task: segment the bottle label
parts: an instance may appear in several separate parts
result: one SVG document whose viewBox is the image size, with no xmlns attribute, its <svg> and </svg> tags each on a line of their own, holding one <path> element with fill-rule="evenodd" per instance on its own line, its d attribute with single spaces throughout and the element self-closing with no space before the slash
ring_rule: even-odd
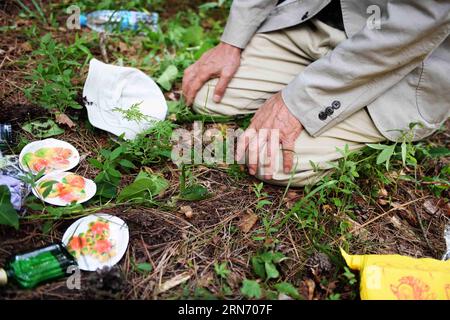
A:
<svg viewBox="0 0 450 320">
<path fill-rule="evenodd" d="M 8 279 L 7 274 L 5 270 L 0 268 L 0 286 L 6 285 L 8 281 Z"/>
<path fill-rule="evenodd" d="M 0 124 L 0 144 L 6 144 L 11 143 L 12 131 L 12 126 L 9 124 Z"/>
</svg>

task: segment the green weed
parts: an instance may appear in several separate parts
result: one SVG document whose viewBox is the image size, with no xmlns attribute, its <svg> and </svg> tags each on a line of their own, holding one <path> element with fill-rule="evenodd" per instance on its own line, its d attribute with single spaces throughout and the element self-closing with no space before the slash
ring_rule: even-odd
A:
<svg viewBox="0 0 450 320">
<path fill-rule="evenodd" d="M 34 101 L 42 107 L 51 111 L 58 111 L 64 113 L 67 108 L 81 109 L 82 107 L 76 100 L 78 93 L 81 89 L 81 85 L 75 85 L 72 81 L 80 70 L 84 67 L 92 56 L 89 50 L 86 46 L 86 39 L 76 36 L 74 44 L 69 47 L 55 41 L 50 33 L 42 37 L 38 49 L 32 52 L 31 59 L 37 60 L 37 66 L 27 78 L 32 82 L 30 86 L 23 91 L 29 100 Z"/>
</svg>

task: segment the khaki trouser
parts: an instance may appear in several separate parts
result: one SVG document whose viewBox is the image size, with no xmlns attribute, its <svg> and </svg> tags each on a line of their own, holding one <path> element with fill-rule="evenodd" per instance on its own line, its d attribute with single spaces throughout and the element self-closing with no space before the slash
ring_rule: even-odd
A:
<svg viewBox="0 0 450 320">
<path fill-rule="evenodd" d="M 241 65 L 228 87 L 222 100 L 219 104 L 212 101 L 213 94 L 217 79 L 210 80 L 198 93 L 194 103 L 194 111 L 210 115 L 227 115 L 231 116 L 255 113 L 266 100 L 285 86 L 306 67 L 311 63 L 327 54 L 345 38 L 345 33 L 340 30 L 333 28 L 317 20 L 310 23 L 280 31 L 256 34 L 242 53 Z M 292 177 L 291 186 L 302 186 L 315 183 L 327 173 L 331 162 L 336 161 L 343 156 L 335 148 L 343 149 L 347 144 L 350 150 L 354 150 L 364 147 L 366 143 L 374 143 L 386 140 L 376 128 L 371 119 L 366 109 L 364 108 L 314 139 L 304 129 L 295 143 L 294 169 L 292 174 L 285 174 L 283 170 L 281 150 L 274 156 L 274 173 L 271 180 L 263 179 L 264 171 L 260 166 L 257 173 L 258 178 L 272 184 L 287 185 Z M 313 170 L 311 160 L 319 169 L 326 169 L 318 172 Z M 265 152 L 261 151 L 261 156 L 265 157 Z"/>
</svg>

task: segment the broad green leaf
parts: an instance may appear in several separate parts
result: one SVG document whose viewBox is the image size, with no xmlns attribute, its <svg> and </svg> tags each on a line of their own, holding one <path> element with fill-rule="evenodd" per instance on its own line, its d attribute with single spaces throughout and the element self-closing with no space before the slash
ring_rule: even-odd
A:
<svg viewBox="0 0 450 320">
<path fill-rule="evenodd" d="M 124 148 L 121 146 L 113 150 L 109 156 L 109 159 L 112 161 L 116 159 L 124 152 Z"/>
<path fill-rule="evenodd" d="M 100 153 L 104 158 L 109 158 L 109 157 L 111 153 L 111 151 L 106 149 L 102 149 L 101 148 Z"/>
<path fill-rule="evenodd" d="M 394 153 L 395 145 L 392 145 L 385 149 L 381 152 L 380 153 L 377 158 L 377 164 L 386 163 L 386 168 L 388 171 L 390 159 Z"/>
<path fill-rule="evenodd" d="M 42 211 L 44 209 L 44 205 L 43 207 L 42 203 L 26 203 L 26 207 L 27 207 L 32 210 L 37 211 Z"/>
<path fill-rule="evenodd" d="M 429 153 L 431 157 L 436 158 L 445 157 L 450 156 L 450 149 L 443 147 L 435 147 L 437 148 L 432 148 L 428 150 L 428 154 Z"/>
<path fill-rule="evenodd" d="M 215 8 L 219 7 L 219 4 L 216 2 L 210 2 L 202 4 L 197 7 L 201 10 L 205 10 L 205 11 Z"/>
<path fill-rule="evenodd" d="M 148 273 L 152 271 L 153 269 L 152 265 L 149 263 L 138 263 L 136 267 L 138 271 L 145 273 Z"/>
<path fill-rule="evenodd" d="M 42 196 L 44 199 L 47 198 L 52 191 L 53 190 L 53 186 L 58 183 L 58 181 L 52 180 L 51 181 L 47 181 L 41 184 L 40 187 L 43 188 L 44 188 L 44 190 L 42 194 Z"/>
<path fill-rule="evenodd" d="M 404 141 L 401 145 L 401 150 L 402 162 L 403 166 L 406 166 L 406 160 L 407 150 L 407 146 L 405 142 Z"/>
<path fill-rule="evenodd" d="M 265 290 L 265 299 L 268 300 L 277 300 L 278 298 L 278 292 L 274 290 Z"/>
<path fill-rule="evenodd" d="M 102 168 L 103 170 L 103 166 L 101 162 L 96 159 L 92 158 L 87 161 L 94 167 L 101 170 Z"/>
<path fill-rule="evenodd" d="M 182 103 L 179 101 L 167 101 L 168 109 L 168 113 L 171 114 L 175 114 L 179 113 L 182 109 Z"/>
<path fill-rule="evenodd" d="M 243 279 L 243 284 L 241 288 L 241 293 L 244 295 L 248 298 L 254 298 L 258 299 L 261 298 L 262 291 L 260 286 L 259 283 L 254 280 Z"/>
<path fill-rule="evenodd" d="M 60 128 L 53 120 L 49 119 L 43 122 L 38 120 L 29 122 L 23 125 L 22 128 L 25 131 L 31 134 L 35 137 L 40 138 L 46 138 L 62 134 L 65 132 L 64 129 Z"/>
<path fill-rule="evenodd" d="M 285 294 L 292 297 L 292 298 L 299 299 L 302 297 L 299 294 L 297 289 L 291 284 L 287 282 L 282 282 L 275 285 L 275 287 L 278 292 Z"/>
<path fill-rule="evenodd" d="M 119 163 L 122 167 L 131 169 L 135 168 L 135 166 L 131 161 L 124 159 L 123 159 L 119 161 Z"/>
<path fill-rule="evenodd" d="M 267 275 L 267 279 L 276 278 L 280 277 L 279 276 L 279 273 L 275 265 L 276 264 L 274 264 L 270 262 L 265 262 L 265 270 Z"/>
<path fill-rule="evenodd" d="M 122 177 L 121 173 L 117 170 L 112 168 L 108 168 L 106 171 L 108 175 L 112 176 L 112 177 L 120 179 Z"/>
<path fill-rule="evenodd" d="M 197 184 L 195 184 L 185 188 L 181 193 L 180 191 L 180 198 L 181 200 L 192 201 L 197 201 L 205 199 L 209 197 L 210 195 L 207 189 L 207 188 Z"/>
<path fill-rule="evenodd" d="M 165 70 L 157 80 L 156 82 L 161 85 L 161 87 L 167 91 L 169 91 L 172 87 L 173 82 L 177 79 L 178 75 L 178 70 L 176 66 L 174 65 L 170 65 L 170 66 L 165 69 Z"/>
<path fill-rule="evenodd" d="M 253 270 L 257 276 L 258 275 L 260 278 L 265 279 L 266 277 L 266 275 L 264 263 L 260 257 L 258 256 L 254 256 L 256 257 L 252 257 L 251 261 L 253 268 Z"/>
<path fill-rule="evenodd" d="M 16 211 L 12 205 L 10 201 L 11 195 L 9 189 L 6 185 L 1 185 L 0 188 L 0 224 L 11 226 L 18 230 L 19 228 L 19 217 Z"/>
<path fill-rule="evenodd" d="M 47 221 L 45 222 L 44 222 L 41 228 L 44 235 L 45 234 L 49 234 L 50 230 L 51 231 L 53 227 L 53 222 L 51 221 Z"/>
<path fill-rule="evenodd" d="M 388 147 L 389 147 L 388 145 L 376 144 L 365 144 L 369 147 L 373 149 L 379 150 L 383 150 L 387 148 Z"/>
<path fill-rule="evenodd" d="M 283 253 L 279 252 L 274 252 L 272 255 L 272 261 L 275 263 L 279 263 L 284 260 L 286 259 L 286 258 Z"/>
<path fill-rule="evenodd" d="M 263 262 L 272 262 L 273 258 L 273 253 L 271 252 L 265 252 L 259 255 Z"/>
<path fill-rule="evenodd" d="M 96 195 L 104 198 L 111 199 L 115 197 L 117 192 L 117 186 L 107 181 L 102 181 L 101 183 L 97 183 L 97 190 Z"/>
<path fill-rule="evenodd" d="M 134 182 L 123 189 L 120 193 L 118 197 L 118 201 L 120 202 L 128 200 L 132 200 L 138 198 L 143 198 L 147 197 L 151 199 L 152 197 L 157 195 L 166 189 L 169 185 L 168 181 L 164 178 L 158 175 L 149 175 L 144 172 L 140 172 Z"/>
</svg>

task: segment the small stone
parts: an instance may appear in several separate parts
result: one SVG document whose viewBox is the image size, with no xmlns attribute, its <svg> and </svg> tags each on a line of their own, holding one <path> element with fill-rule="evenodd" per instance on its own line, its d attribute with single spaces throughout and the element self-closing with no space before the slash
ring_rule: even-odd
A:
<svg viewBox="0 0 450 320">
<path fill-rule="evenodd" d="M 191 207 L 189 206 L 181 206 L 180 208 L 180 212 L 184 214 L 186 217 L 187 218 L 189 219 L 193 217 L 193 211 Z"/>
</svg>

